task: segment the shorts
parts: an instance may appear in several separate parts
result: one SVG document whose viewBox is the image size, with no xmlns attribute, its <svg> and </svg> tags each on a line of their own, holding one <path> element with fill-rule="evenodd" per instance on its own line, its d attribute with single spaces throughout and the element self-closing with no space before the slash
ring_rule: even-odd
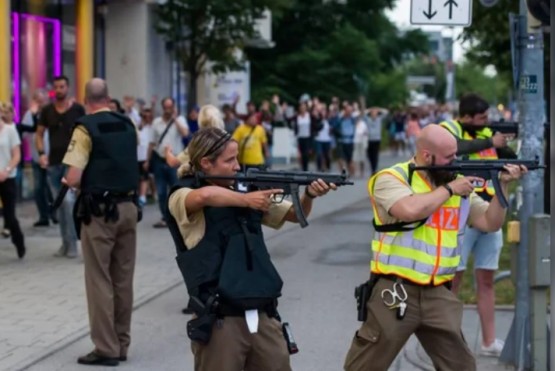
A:
<svg viewBox="0 0 555 371">
<path fill-rule="evenodd" d="M 353 158 L 354 144 L 352 143 L 338 143 L 337 147 L 338 153 L 338 157 L 350 164 Z"/>
<path fill-rule="evenodd" d="M 354 143 L 353 160 L 355 162 L 362 162 L 366 160 L 366 150 L 368 146 L 368 145 L 367 141 L 363 143 Z"/>
<path fill-rule="evenodd" d="M 140 181 L 144 181 L 149 180 L 149 173 L 148 171 L 144 169 L 144 165 L 145 161 L 139 161 L 138 163 L 139 175 L 139 179 Z"/>
<path fill-rule="evenodd" d="M 474 269 L 497 270 L 501 251 L 503 244 L 503 234 L 502 230 L 488 233 L 483 232 L 471 227 L 467 227 L 464 234 L 463 239 L 460 262 L 457 271 L 464 271 L 466 268 L 470 254 L 472 253 L 474 257 Z"/>
</svg>

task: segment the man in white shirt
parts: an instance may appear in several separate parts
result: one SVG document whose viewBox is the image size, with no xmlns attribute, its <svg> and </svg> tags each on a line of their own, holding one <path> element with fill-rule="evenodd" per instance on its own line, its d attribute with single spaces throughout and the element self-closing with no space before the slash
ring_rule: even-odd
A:
<svg viewBox="0 0 555 371">
<path fill-rule="evenodd" d="M 182 116 L 178 116 L 176 110 L 174 99 L 168 97 L 163 99 L 161 102 L 163 112 L 162 116 L 155 119 L 152 125 L 151 133 L 152 134 L 148 150 L 147 165 L 154 174 L 157 191 L 159 207 L 161 214 L 161 220 L 154 225 L 155 228 L 163 228 L 167 227 L 166 222 L 168 210 L 167 207 L 167 200 L 168 190 L 177 180 L 177 176 L 176 169 L 167 165 L 165 158 L 165 147 L 171 147 L 175 155 L 183 150 L 182 138 L 186 137 L 189 133 L 188 125 Z"/>
</svg>

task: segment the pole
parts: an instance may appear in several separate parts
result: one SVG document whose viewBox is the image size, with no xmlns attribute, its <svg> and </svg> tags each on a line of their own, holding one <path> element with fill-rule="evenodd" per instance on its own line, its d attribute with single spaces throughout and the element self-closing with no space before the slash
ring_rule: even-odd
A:
<svg viewBox="0 0 555 371">
<path fill-rule="evenodd" d="M 543 158 L 545 110 L 544 96 L 543 39 L 542 31 L 527 30 L 527 8 L 525 0 L 520 0 L 520 10 L 518 35 L 515 39 L 518 52 L 518 100 L 520 129 L 522 138 L 520 156 L 523 159 Z M 543 171 L 534 171 L 527 174 L 522 180 L 523 192 L 523 203 L 519 213 L 520 227 L 520 240 L 518 252 L 516 279 L 516 301 L 515 316 L 504 348 L 500 358 L 502 362 L 513 364 L 516 370 L 525 370 L 531 367 L 530 299 L 529 270 L 529 250 L 528 241 L 530 217 L 534 214 L 543 212 L 543 192 L 537 192 L 543 187 Z"/>
<path fill-rule="evenodd" d="M 555 20 L 555 7 L 552 3 L 550 10 L 551 14 L 550 37 L 550 86 L 551 90 L 550 95 L 550 148 L 554 149 L 555 134 L 551 126 L 555 125 L 555 77 L 554 73 L 555 69 L 555 37 L 553 30 L 555 27 L 553 24 L 553 20 Z M 552 286 L 551 291 L 551 306 L 550 310 L 551 314 L 550 339 L 550 369 L 555 369 L 555 351 L 553 348 L 555 345 L 555 310 L 553 310 L 555 299 L 555 290 Z M 553 287 L 555 283 L 555 244 L 551 244 L 551 281 Z M 555 172 L 550 168 L 550 183 L 551 185 L 555 184 Z M 552 194 L 550 200 L 550 211 L 555 209 L 555 200 Z M 552 153 L 549 153 L 551 166 L 553 163 L 554 157 Z"/>
</svg>

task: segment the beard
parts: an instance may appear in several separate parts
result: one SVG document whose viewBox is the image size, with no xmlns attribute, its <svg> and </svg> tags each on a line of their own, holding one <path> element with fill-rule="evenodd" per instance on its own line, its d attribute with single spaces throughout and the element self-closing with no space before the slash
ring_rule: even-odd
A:
<svg viewBox="0 0 555 371">
<path fill-rule="evenodd" d="M 436 170 L 432 171 L 428 171 L 429 175 L 431 181 L 437 186 L 441 186 L 447 184 L 452 181 L 456 178 L 456 174 L 454 171 L 442 170 Z M 434 155 L 432 155 L 432 161 L 431 166 L 435 166 L 436 164 L 436 159 Z"/>
</svg>

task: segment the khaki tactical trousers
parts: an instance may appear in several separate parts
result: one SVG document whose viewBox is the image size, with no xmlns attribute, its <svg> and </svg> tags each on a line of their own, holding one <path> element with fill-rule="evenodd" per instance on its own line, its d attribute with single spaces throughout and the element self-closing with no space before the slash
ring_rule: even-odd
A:
<svg viewBox="0 0 555 371">
<path fill-rule="evenodd" d="M 285 339 L 283 335 L 281 323 L 274 318 L 270 318 L 264 313 L 260 313 L 257 333 L 251 334 L 248 329 L 245 317 L 226 317 L 214 326 L 211 338 L 207 346 L 193 341 L 191 346 L 195 361 L 194 371 L 291 371 L 289 355 Z"/>
<path fill-rule="evenodd" d="M 355 334 L 344 365 L 345 371 L 383 371 L 387 370 L 410 336 L 415 334 L 425 350 L 432 360 L 437 370 L 446 371 L 476 371 L 475 358 L 466 343 L 461 331 L 462 313 L 462 304 L 453 293 L 444 286 L 432 287 L 421 287 L 403 284 L 408 296 L 405 317 L 401 320 L 397 319 L 397 309 L 389 309 L 384 303 L 381 297 L 382 290 L 387 289 L 392 290 L 394 282 L 386 279 L 380 278 L 374 287 L 370 299 L 367 304 L 367 319 Z"/>
<path fill-rule="evenodd" d="M 105 222 L 104 217 L 93 217 L 89 225 L 83 224 L 81 230 L 81 240 L 85 271 L 85 281 L 91 336 L 97 354 L 107 357 L 115 357 L 126 356 L 130 341 L 130 327 L 133 299 L 133 278 L 136 254 L 136 240 L 137 208 L 132 202 L 118 203 L 119 218 L 117 222 Z"/>
</svg>

